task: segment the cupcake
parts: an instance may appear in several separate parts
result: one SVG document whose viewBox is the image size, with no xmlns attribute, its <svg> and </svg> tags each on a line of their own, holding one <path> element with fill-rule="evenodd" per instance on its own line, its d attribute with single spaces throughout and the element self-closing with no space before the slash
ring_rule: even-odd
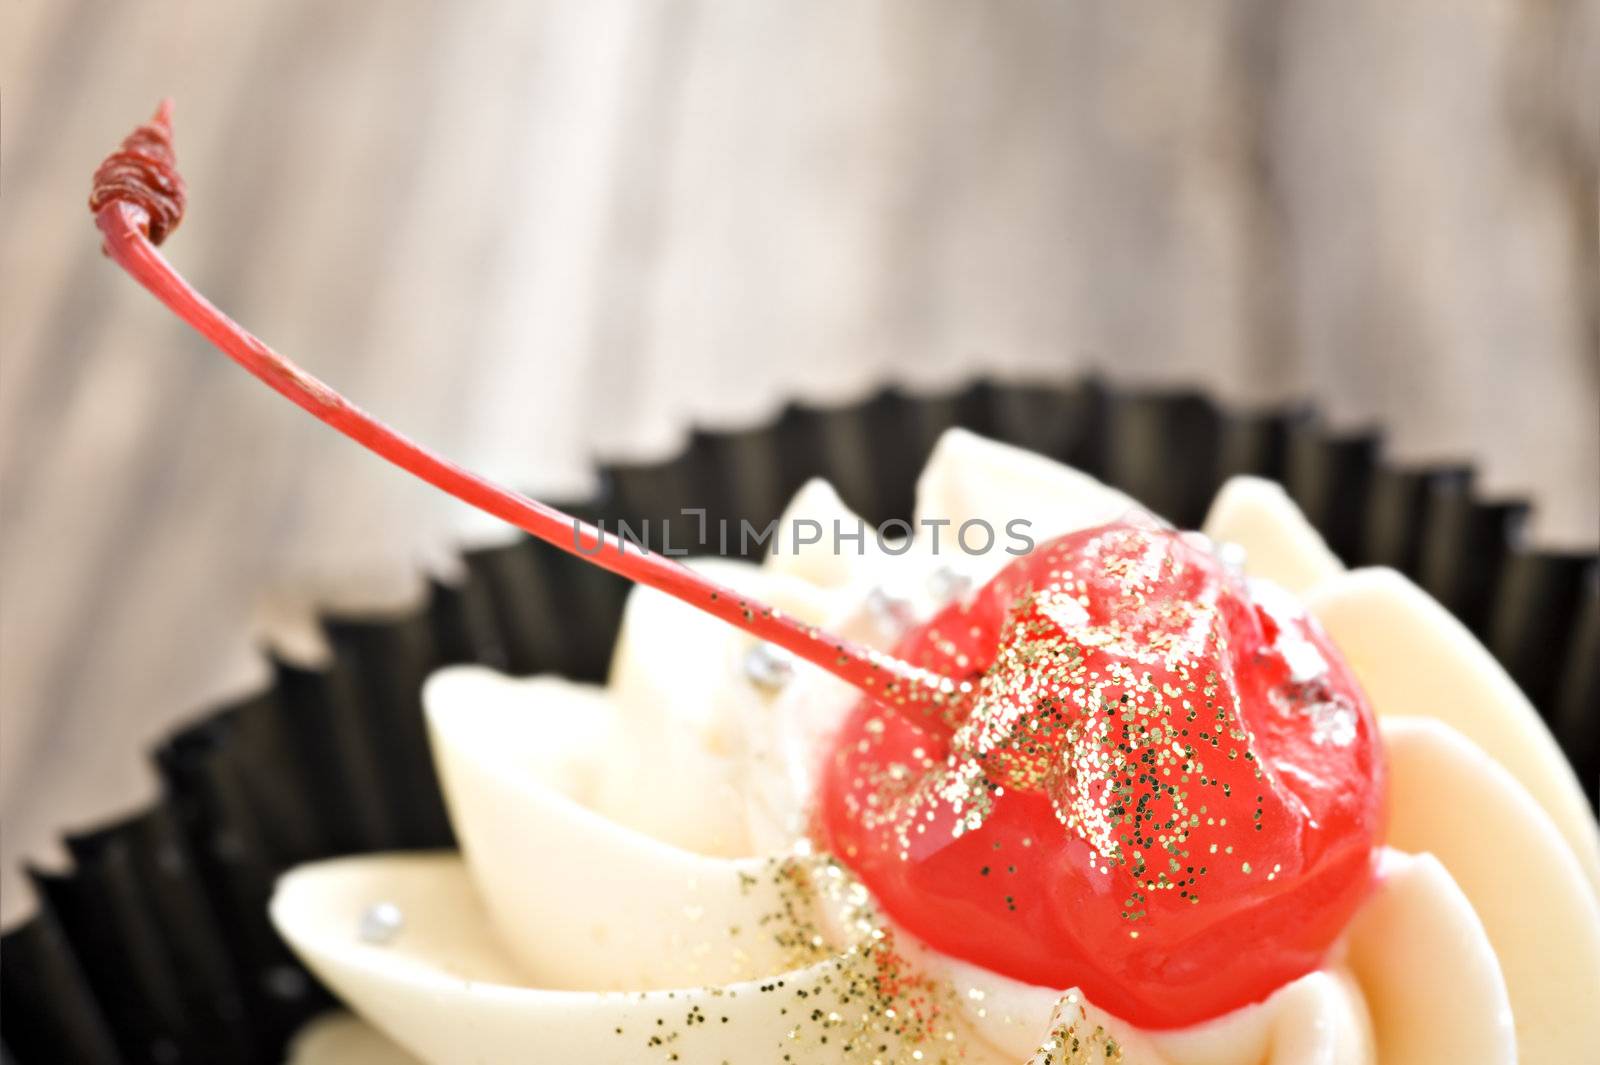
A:
<svg viewBox="0 0 1600 1065">
<path fill-rule="evenodd" d="M 1337 447 L 1291 445 L 1288 476 L 1346 488 L 1308 497 L 1315 526 L 1275 484 L 1245 476 L 1226 481 L 1192 533 L 1151 517 L 1146 502 L 1186 523 L 1205 503 L 1184 463 L 1258 469 L 1273 436 L 1179 403 L 1190 419 L 1150 420 L 1147 401 L 1100 397 L 1100 430 L 1048 450 L 1084 452 L 1141 501 L 1063 464 L 959 429 L 944 432 L 916 478 L 914 433 L 876 452 L 837 448 L 865 517 L 822 480 L 805 483 L 772 526 L 740 518 L 748 485 L 697 518 L 734 526 L 737 560 L 680 563 L 627 545 L 448 465 L 364 415 L 201 302 L 149 243 L 177 222 L 164 114 L 103 168 L 94 204 L 111 256 L 270 386 L 382 455 L 570 552 L 538 624 L 517 612 L 516 551 L 475 561 L 501 577 L 439 592 L 426 615 L 345 638 L 333 674 L 281 673 L 277 705 L 235 707 L 168 751 L 171 804 L 77 847 L 85 871 L 47 890 L 52 906 L 20 944 L 43 992 L 28 1000 L 74 1033 L 73 1058 L 187 1060 L 162 1025 L 106 995 L 122 971 L 215 1007 L 213 1060 L 261 1060 L 320 1001 L 295 958 L 361 1018 L 323 1018 L 294 1041 L 295 1062 L 1291 1062 L 1580 1061 L 1600 1037 L 1592 997 L 1600 981 L 1600 837 L 1584 792 L 1536 710 L 1468 628 L 1395 569 L 1346 570 L 1317 528 L 1348 556 L 1355 541 L 1390 544 L 1414 567 L 1428 558 L 1376 504 L 1371 465 Z M 448 661 L 559 662 L 590 676 L 604 649 L 562 621 L 607 613 L 614 589 L 580 584 L 585 562 L 635 578 L 604 684 Z M 278 880 L 269 913 L 293 959 L 254 922 L 275 859 L 448 841 L 460 847 L 312 860 Z M 695 449 L 727 469 L 766 470 L 749 439 Z M 892 414 L 924 429 L 961 416 L 894 399 Z M 188 885 L 199 866 L 199 895 L 160 903 L 160 877 Z M 316 729 L 329 741 L 320 766 L 295 764 Z M 7 993 L 24 986 L 8 941 Z M 122 960 L 94 944 L 136 943 Z"/>
<path fill-rule="evenodd" d="M 1374 713 L 1388 794 L 1371 880 L 1313 966 L 1227 1010 L 1177 1024 L 1128 1022 L 1077 986 L 1032 983 L 970 960 L 971 943 L 944 925 L 917 936 L 897 916 L 918 920 L 915 899 L 881 899 L 844 858 L 822 853 L 815 808 L 862 697 L 850 686 L 655 591 L 632 592 L 605 686 L 459 666 L 434 674 L 424 692 L 431 737 L 461 854 L 340 859 L 295 870 L 280 882 L 271 913 L 289 943 L 338 996 L 421 1062 L 519 1061 L 535 1046 L 548 1061 L 1381 1062 L 1579 1060 L 1598 1036 L 1591 995 L 1600 982 L 1600 844 L 1588 802 L 1537 714 L 1477 641 L 1421 590 L 1391 569 L 1346 570 L 1277 486 L 1242 477 L 1222 488 L 1195 543 L 1241 568 L 1255 599 L 1293 619 L 1300 605 L 1348 664 Z M 723 583 L 829 629 L 885 649 L 984 586 L 1010 560 L 1003 548 L 935 553 L 926 534 L 905 543 L 868 534 L 862 553 L 779 542 L 763 562 L 699 562 Z M 918 531 L 1024 518 L 1041 544 L 1086 528 L 1101 538 L 1140 508 L 1120 492 L 1041 457 L 955 429 L 943 437 L 917 483 Z M 975 875 L 1002 896 L 1053 882 L 1027 873 L 1065 845 L 1044 826 L 1020 848 L 1007 836 Z M 1184 863 L 1238 866 L 1267 884 L 1283 871 L 1251 865 L 1251 833 L 1193 831 Z M 799 493 L 779 528 L 855 530 L 863 523 L 820 481 Z M 1355 744 L 1360 714 L 1331 697 L 1301 716 L 1313 747 Z M 1109 924 L 1118 936 L 1141 930 L 1115 898 L 1078 900 L 1069 920 Z M 952 875 L 945 886 L 978 926 L 994 918 Z M 885 775 L 919 776 L 951 755 L 887 762 Z M 1088 814 L 1055 826 L 1065 835 L 1092 836 Z M 1238 942 L 1238 954 L 1272 953 L 1273 941 Z M 956 800 L 924 822 L 943 832 Z M 1261 779 L 1306 770 L 1281 760 Z M 1203 910 L 1211 880 L 1194 878 Z M 1185 757 L 1194 791 L 1204 771 Z"/>
</svg>

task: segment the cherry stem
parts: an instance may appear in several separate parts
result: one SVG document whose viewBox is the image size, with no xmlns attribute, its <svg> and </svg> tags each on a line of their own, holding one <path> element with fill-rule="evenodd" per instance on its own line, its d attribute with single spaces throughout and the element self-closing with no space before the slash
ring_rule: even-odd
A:
<svg viewBox="0 0 1600 1065">
<path fill-rule="evenodd" d="M 184 189 L 171 155 L 170 101 L 163 101 L 154 118 L 131 135 L 98 171 L 90 203 L 110 257 L 173 312 L 250 373 L 312 415 L 383 458 L 453 496 L 583 560 L 674 597 L 824 669 L 893 709 L 937 712 L 960 687 L 948 679 L 885 654 L 829 634 L 715 582 L 684 565 L 615 537 L 608 548 L 603 532 L 560 511 L 480 477 L 392 429 L 246 331 L 193 288 L 154 246 L 181 218 Z M 154 214 L 160 229 L 151 233 Z"/>
</svg>

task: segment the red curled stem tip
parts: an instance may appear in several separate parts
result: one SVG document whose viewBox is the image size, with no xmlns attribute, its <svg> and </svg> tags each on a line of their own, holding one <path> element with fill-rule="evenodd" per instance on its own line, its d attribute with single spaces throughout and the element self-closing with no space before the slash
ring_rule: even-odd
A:
<svg viewBox="0 0 1600 1065">
<path fill-rule="evenodd" d="M 95 173 L 89 203 L 90 212 L 98 214 L 109 203 L 126 203 L 143 212 L 142 228 L 152 244 L 159 245 L 181 223 L 186 203 L 186 185 L 177 171 L 171 124 L 172 100 L 166 99 L 160 103 L 151 119 L 137 128 L 101 164 Z"/>
<path fill-rule="evenodd" d="M 673 559 L 616 542 L 606 545 L 603 531 L 476 475 L 389 427 L 249 333 L 194 289 L 155 247 L 182 218 L 185 187 L 175 168 L 170 119 L 171 106 L 168 100 L 98 168 L 90 201 L 108 255 L 170 310 L 254 376 L 326 424 L 395 465 L 463 501 L 595 565 L 679 599 L 826 670 L 880 702 L 925 722 L 947 717 L 951 704 L 971 690 L 936 674 L 824 632 L 713 581 Z"/>
</svg>

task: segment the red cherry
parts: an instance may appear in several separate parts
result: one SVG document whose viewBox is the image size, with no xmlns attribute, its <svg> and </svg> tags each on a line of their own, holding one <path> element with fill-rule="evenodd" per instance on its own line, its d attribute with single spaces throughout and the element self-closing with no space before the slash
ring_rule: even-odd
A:
<svg viewBox="0 0 1600 1065">
<path fill-rule="evenodd" d="M 1255 999 L 1319 962 L 1370 877 L 1382 798 L 1382 767 L 1370 711 L 1335 650 L 1306 617 L 1245 587 L 1198 548 L 1169 533 L 1115 526 L 1066 537 L 1008 568 L 967 605 L 953 608 L 907 640 L 904 661 L 844 642 L 707 580 L 673 560 L 618 544 L 608 552 L 598 530 L 458 467 L 380 422 L 241 328 L 191 287 L 154 246 L 182 220 L 184 186 L 174 166 L 166 104 L 97 171 L 91 203 L 108 255 L 174 312 L 252 374 L 326 424 L 427 482 L 595 565 L 670 594 L 834 673 L 869 696 L 844 729 L 825 783 L 824 828 L 896 917 L 936 946 L 1024 980 L 1080 987 L 1099 1005 L 1140 1024 L 1181 1024 Z"/>
<path fill-rule="evenodd" d="M 1027 983 L 1080 988 L 1091 1002 L 1134 1024 L 1158 1029 L 1197 1022 L 1249 1003 L 1318 966 L 1370 884 L 1383 817 L 1384 767 L 1374 719 L 1354 676 L 1318 626 L 1284 592 L 1232 573 L 1194 536 L 1126 522 L 1066 535 L 1010 565 L 968 602 L 958 603 L 906 638 L 899 652 L 912 663 L 978 683 L 975 697 L 960 722 L 914 721 L 863 701 L 844 726 L 825 772 L 821 812 L 825 842 L 865 881 L 891 916 L 934 948 Z"/>
</svg>

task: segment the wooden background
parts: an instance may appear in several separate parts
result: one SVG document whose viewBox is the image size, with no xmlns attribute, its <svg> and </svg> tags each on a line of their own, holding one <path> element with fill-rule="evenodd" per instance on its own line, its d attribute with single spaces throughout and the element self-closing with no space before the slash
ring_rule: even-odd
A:
<svg viewBox="0 0 1600 1065">
<path fill-rule="evenodd" d="M 591 458 L 666 453 L 690 421 L 746 425 L 789 397 L 846 399 L 889 379 L 932 390 L 983 372 L 1032 378 L 1095 368 L 1119 380 L 1202 385 L 1240 405 L 1314 394 L 1338 424 L 1383 423 L 1399 456 L 1475 460 L 1493 490 L 1534 496 L 1541 540 L 1592 547 L 1600 520 L 1596 173 L 1599 3 L 1507 0 L 977 4 L 908 0 L 505 2 L 0 0 L 0 894 L 8 921 L 27 908 L 16 864 L 58 860 L 53 836 L 125 809 L 153 787 L 140 753 L 176 721 L 259 676 L 252 648 L 268 635 L 310 654 L 309 604 L 392 608 L 469 521 L 449 504 L 358 453 L 227 366 L 103 260 L 83 202 L 97 161 L 167 93 L 177 98 L 179 158 L 191 184 L 190 216 L 167 250 L 218 303 L 372 409 L 472 465 L 550 494 L 584 490 Z"/>
</svg>

